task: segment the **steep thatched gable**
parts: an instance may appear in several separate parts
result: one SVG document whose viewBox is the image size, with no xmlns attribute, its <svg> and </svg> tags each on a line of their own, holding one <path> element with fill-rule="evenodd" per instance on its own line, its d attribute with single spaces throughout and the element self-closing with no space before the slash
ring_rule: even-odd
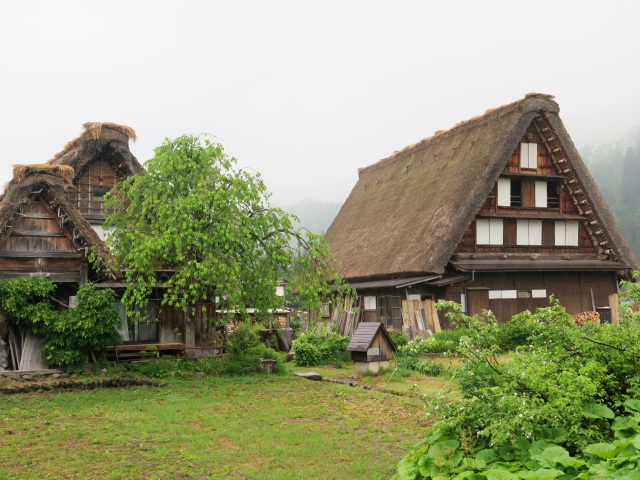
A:
<svg viewBox="0 0 640 480">
<path fill-rule="evenodd" d="M 408 147 L 360 171 L 358 181 L 327 233 L 326 238 L 333 253 L 342 264 L 341 273 L 349 280 L 401 277 L 443 273 L 457 245 L 495 184 L 528 127 L 537 116 L 551 123 L 578 178 L 589 192 L 589 200 L 597 212 L 598 219 L 607 230 L 621 268 L 637 267 L 637 263 L 558 116 L 559 108 L 551 95 L 529 94 L 523 99 L 488 112 Z"/>
<path fill-rule="evenodd" d="M 105 269 L 108 258 L 104 243 L 87 221 L 67 198 L 67 191 L 71 186 L 71 180 L 73 176 L 73 169 L 68 166 L 45 165 L 19 165 L 14 168 L 14 177 L 7 185 L 0 201 L 0 245 L 4 245 L 8 236 L 14 232 L 14 226 L 20 223 L 24 217 L 30 217 L 23 213 L 33 201 L 43 201 L 52 213 L 51 218 L 56 221 L 61 229 L 70 233 L 70 240 L 75 247 L 75 251 L 84 250 L 85 256 L 91 251 L 101 260 Z M 41 215 L 35 215 L 32 222 L 47 220 Z M 41 252 L 43 256 L 53 252 L 45 250 Z M 47 232 L 38 233 L 44 237 Z M 30 253 L 39 253 L 35 251 Z"/>
<path fill-rule="evenodd" d="M 73 167 L 75 172 L 74 183 L 85 174 L 87 168 L 98 158 L 108 162 L 121 180 L 131 175 L 142 174 L 144 170 L 134 155 L 130 152 L 128 144 L 130 139 L 135 141 L 136 137 L 135 131 L 129 127 L 109 122 L 89 122 L 84 124 L 84 130 L 80 136 L 68 142 L 64 149 L 53 157 L 48 163 L 52 165 L 67 165 Z"/>
</svg>

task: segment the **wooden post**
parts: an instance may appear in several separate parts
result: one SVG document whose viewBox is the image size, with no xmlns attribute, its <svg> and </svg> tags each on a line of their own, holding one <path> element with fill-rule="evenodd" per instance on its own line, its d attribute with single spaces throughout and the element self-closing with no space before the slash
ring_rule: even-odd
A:
<svg viewBox="0 0 640 480">
<path fill-rule="evenodd" d="M 608 301 L 611 312 L 611 322 L 614 324 L 619 325 L 619 314 L 618 310 L 619 300 L 619 295 L 616 293 L 608 296 Z"/>
</svg>

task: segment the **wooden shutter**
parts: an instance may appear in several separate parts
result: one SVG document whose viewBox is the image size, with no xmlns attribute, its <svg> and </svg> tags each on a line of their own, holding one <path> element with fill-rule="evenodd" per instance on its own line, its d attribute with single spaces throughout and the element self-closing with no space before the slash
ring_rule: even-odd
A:
<svg viewBox="0 0 640 480">
<path fill-rule="evenodd" d="M 506 207 L 511 206 L 511 180 L 508 178 L 499 178 L 497 186 L 498 194 L 498 206 Z"/>
<path fill-rule="evenodd" d="M 529 245 L 529 233 L 528 228 L 529 230 L 528 220 L 517 220 L 517 245 Z"/>
<path fill-rule="evenodd" d="M 566 245 L 566 222 L 562 221 L 555 221 L 555 246 L 562 246 Z"/>
<path fill-rule="evenodd" d="M 547 181 L 535 181 L 535 208 L 547 208 L 548 204 L 548 196 Z"/>
<path fill-rule="evenodd" d="M 486 245 L 490 243 L 489 228 L 489 219 L 476 219 L 476 245 Z"/>
<path fill-rule="evenodd" d="M 566 221 L 566 246 L 579 246 L 579 225 L 578 221 Z"/>
</svg>

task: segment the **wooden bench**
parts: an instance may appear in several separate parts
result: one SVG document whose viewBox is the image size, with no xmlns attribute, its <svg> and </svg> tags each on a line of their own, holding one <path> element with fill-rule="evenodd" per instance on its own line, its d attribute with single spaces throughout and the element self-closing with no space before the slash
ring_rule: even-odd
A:
<svg viewBox="0 0 640 480">
<path fill-rule="evenodd" d="M 106 352 L 107 360 L 118 362 L 123 361 L 127 361 L 153 357 L 158 358 L 162 355 L 168 355 L 179 356 L 184 353 L 185 347 L 185 343 L 166 343 L 164 344 L 131 344 L 112 346 L 106 347 Z"/>
</svg>

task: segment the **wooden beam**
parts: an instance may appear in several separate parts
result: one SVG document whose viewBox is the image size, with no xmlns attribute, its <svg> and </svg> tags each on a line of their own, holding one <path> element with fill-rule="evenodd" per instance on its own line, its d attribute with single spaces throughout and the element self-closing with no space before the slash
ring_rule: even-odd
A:
<svg viewBox="0 0 640 480">
<path fill-rule="evenodd" d="M 32 231 L 14 231 L 9 235 L 14 236 L 19 236 L 42 237 L 66 237 L 65 233 L 59 232 L 54 232 Z"/>
<path fill-rule="evenodd" d="M 18 252 L 8 251 L 0 251 L 0 258 L 70 258 L 82 258 L 84 257 L 83 253 L 77 252 Z"/>
</svg>

